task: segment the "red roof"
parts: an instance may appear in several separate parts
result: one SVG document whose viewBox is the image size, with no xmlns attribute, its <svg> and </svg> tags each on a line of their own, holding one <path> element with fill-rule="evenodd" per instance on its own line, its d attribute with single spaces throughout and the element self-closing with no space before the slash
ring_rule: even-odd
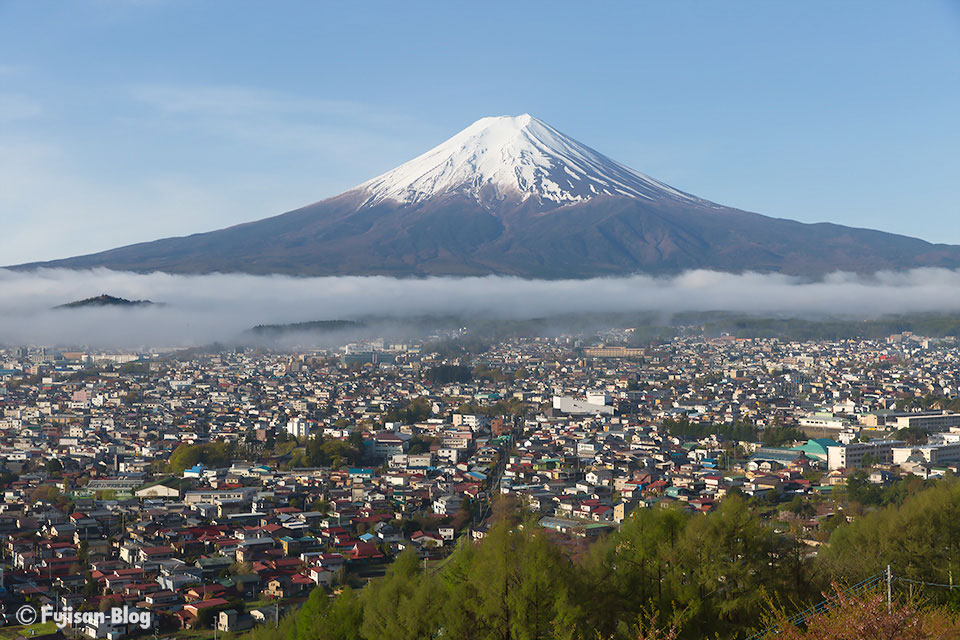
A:
<svg viewBox="0 0 960 640">
<path fill-rule="evenodd" d="M 287 568 L 299 566 L 302 562 L 297 558 L 282 558 L 271 561 L 271 563 L 275 569 Z"/>
<path fill-rule="evenodd" d="M 343 555 L 339 553 L 323 553 L 325 554 L 320 554 L 317 558 L 322 561 L 343 560 Z"/>
<path fill-rule="evenodd" d="M 168 546 L 154 546 L 152 547 L 144 547 L 139 550 L 146 556 L 166 554 L 172 554 L 176 552 L 172 547 Z"/>
<path fill-rule="evenodd" d="M 364 542 L 358 542 L 350 549 L 349 554 L 352 559 L 365 559 L 382 558 L 383 554 L 379 550 L 375 544 Z"/>
<path fill-rule="evenodd" d="M 220 606 L 228 604 L 228 601 L 222 598 L 216 597 L 187 605 L 183 608 L 187 609 L 191 608 L 198 610 Z"/>
</svg>

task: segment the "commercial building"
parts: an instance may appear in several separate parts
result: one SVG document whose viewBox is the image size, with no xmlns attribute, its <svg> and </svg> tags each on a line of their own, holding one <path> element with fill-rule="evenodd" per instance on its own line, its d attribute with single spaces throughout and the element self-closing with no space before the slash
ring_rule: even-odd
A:
<svg viewBox="0 0 960 640">
<path fill-rule="evenodd" d="M 644 348 L 637 348 L 616 346 L 618 347 L 598 347 L 586 348 L 582 351 L 586 357 L 601 358 L 639 358 L 643 356 Z"/>
</svg>

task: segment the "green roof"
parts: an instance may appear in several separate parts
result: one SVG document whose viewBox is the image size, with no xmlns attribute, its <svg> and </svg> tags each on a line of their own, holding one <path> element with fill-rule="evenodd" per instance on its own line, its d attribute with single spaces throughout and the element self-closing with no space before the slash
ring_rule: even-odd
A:
<svg viewBox="0 0 960 640">
<path fill-rule="evenodd" d="M 218 556 L 214 557 L 207 557 L 198 559 L 198 563 L 201 567 L 216 566 L 229 566 L 233 561 L 229 558 L 222 556 Z"/>
<path fill-rule="evenodd" d="M 231 576 L 218 581 L 219 584 L 227 588 L 243 584 L 244 583 L 257 583 L 261 580 L 257 574 L 241 574 Z"/>
</svg>

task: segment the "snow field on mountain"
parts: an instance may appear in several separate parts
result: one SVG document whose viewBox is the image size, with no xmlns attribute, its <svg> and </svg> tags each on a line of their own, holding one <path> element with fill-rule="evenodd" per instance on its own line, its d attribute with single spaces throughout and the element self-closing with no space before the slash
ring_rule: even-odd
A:
<svg viewBox="0 0 960 640">
<path fill-rule="evenodd" d="M 581 202 L 600 195 L 636 197 L 651 200 L 666 198 L 694 201 L 699 200 L 627 167 L 583 145 L 528 114 L 514 117 L 508 116 L 483 118 L 441 144 L 418 157 L 357 187 L 365 196 L 364 204 L 372 205 L 389 200 L 405 203 L 417 203 L 445 194 L 467 195 L 484 204 L 537 197 L 541 200 L 562 204 Z"/>
</svg>

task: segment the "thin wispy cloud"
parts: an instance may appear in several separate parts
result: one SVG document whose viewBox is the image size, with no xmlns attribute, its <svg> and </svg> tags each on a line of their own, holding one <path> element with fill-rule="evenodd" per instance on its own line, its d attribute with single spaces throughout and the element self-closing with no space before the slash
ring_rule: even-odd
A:
<svg viewBox="0 0 960 640">
<path fill-rule="evenodd" d="M 0 77 L 5 77 L 24 75 L 30 69 L 26 65 L 7 63 L 0 63 Z"/>
<path fill-rule="evenodd" d="M 368 161 L 369 156 L 360 154 L 387 147 L 405 132 L 426 127 L 425 123 L 400 113 L 355 101 L 322 99 L 252 87 L 226 86 L 137 85 L 130 88 L 130 96 L 137 102 L 161 114 L 166 114 L 179 128 L 197 128 L 206 133 L 216 132 L 223 136 L 287 150 L 306 147 L 314 150 L 342 154 L 348 158 L 355 155 Z"/>
<path fill-rule="evenodd" d="M 35 118 L 43 114 L 43 108 L 39 103 L 25 96 L 14 94 L 6 94 L 0 93 L 0 122 L 10 122 Z M 2 69 L 0 69 L 0 76 L 2 76 Z"/>
<path fill-rule="evenodd" d="M 315 117 L 319 116 L 334 117 L 389 126 L 410 124 L 411 120 L 392 112 L 354 101 L 307 98 L 299 95 L 251 87 L 225 85 L 221 86 L 138 85 L 131 88 L 130 93 L 136 99 L 154 108 L 175 113 L 220 116 L 258 115 L 271 114 L 303 114 Z"/>
<path fill-rule="evenodd" d="M 639 276 L 585 280 L 541 281 L 501 277 L 403 279 L 380 277 L 295 278 L 286 276 L 133 274 L 102 269 L 84 271 L 49 269 L 32 272 L 0 271 L 0 299 L 5 300 L 0 319 L 0 344 L 73 344 L 125 346 L 153 345 L 174 346 L 234 340 L 253 325 L 384 316 L 407 318 L 428 314 L 452 314 L 491 318 L 528 319 L 575 313 L 722 311 L 807 316 L 828 314 L 862 318 L 911 311 L 960 311 L 960 271 L 928 269 L 864 276 L 837 272 L 816 283 L 778 274 L 733 274 L 694 270 L 672 277 Z M 54 306 L 104 293 L 131 299 L 149 299 L 165 305 L 133 310 L 109 308 L 74 311 L 52 310 Z"/>
</svg>

